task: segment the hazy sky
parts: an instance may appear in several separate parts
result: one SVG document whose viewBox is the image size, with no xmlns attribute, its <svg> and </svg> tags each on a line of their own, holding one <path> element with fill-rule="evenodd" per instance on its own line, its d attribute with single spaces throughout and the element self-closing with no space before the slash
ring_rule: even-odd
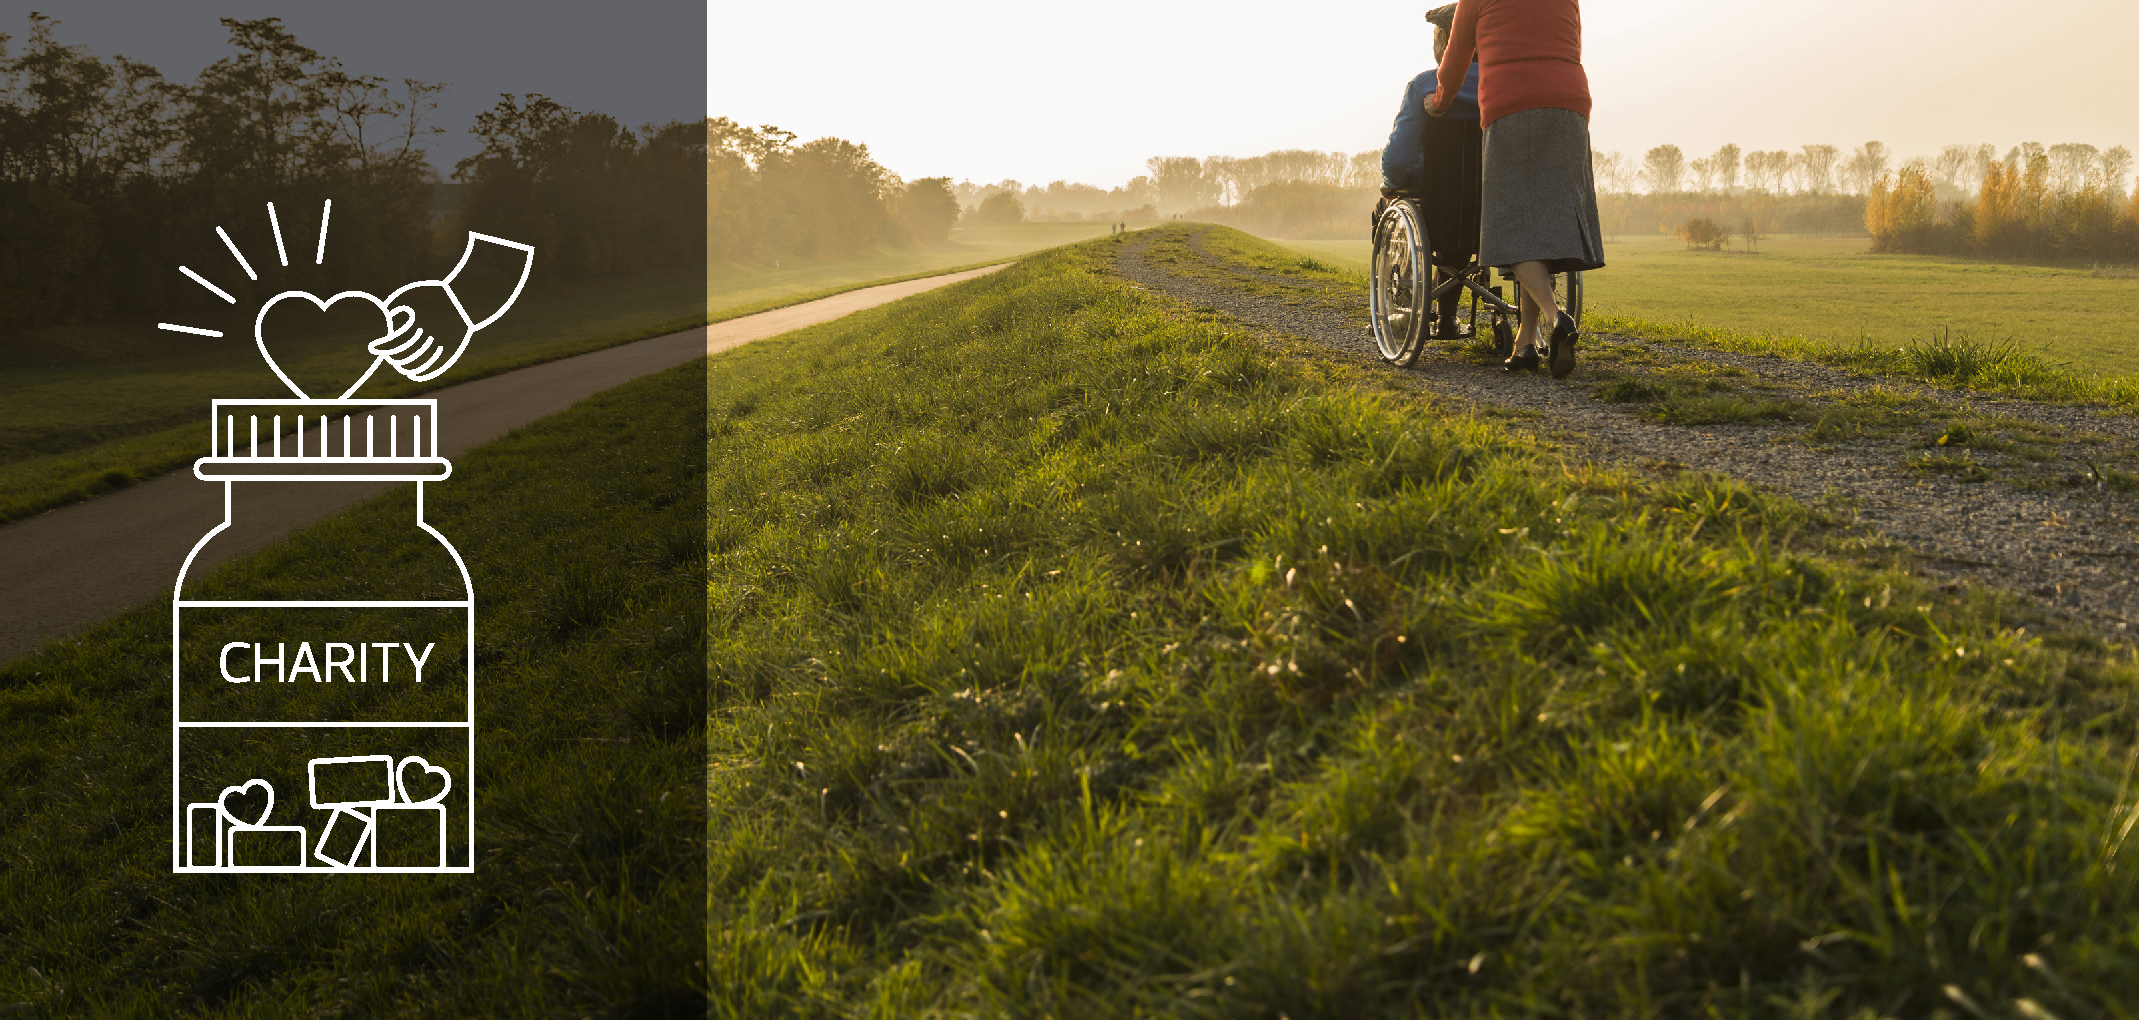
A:
<svg viewBox="0 0 2139 1020">
<path fill-rule="evenodd" d="M 433 147 L 433 163 L 443 173 L 480 146 L 467 131 L 477 113 L 495 104 L 499 92 L 542 93 L 577 109 L 607 112 L 628 126 L 703 116 L 698 90 L 708 56 L 699 43 L 707 13 L 687 0 L 605 0 L 600 5 L 562 0 L 365 0 L 353 3 L 294 3 L 263 0 L 132 0 L 125 2 L 66 0 L 0 0 L 0 32 L 20 39 L 27 31 L 27 12 L 40 11 L 60 20 L 54 36 L 63 44 L 81 44 L 104 59 L 119 54 L 154 65 L 171 81 L 191 82 L 202 68 L 231 52 L 219 18 L 280 17 L 301 44 L 341 60 L 350 72 L 448 83 L 433 121 L 449 131 Z"/>
<path fill-rule="evenodd" d="M 708 108 L 716 115 L 866 143 L 884 164 L 902 175 L 1119 185 L 1154 155 L 1255 155 L 1278 147 L 1360 151 L 1382 145 L 1404 82 L 1430 62 L 1431 31 L 1420 15 L 1439 0 L 1361 0 L 1348 4 L 1094 0 L 1070 6 L 943 0 L 904 5 L 833 0 L 804 4 L 718 0 L 709 12 Z M 1759 149 L 1881 140 L 1904 155 L 1933 152 L 1948 142 L 2139 144 L 2139 2 L 2128 0 L 1795 0 L 1597 0 L 1585 6 L 1585 60 L 1593 93 L 1592 135 L 1597 147 L 1636 155 L 1657 143 L 1676 142 L 1692 158 L 1728 141 Z"/>
</svg>

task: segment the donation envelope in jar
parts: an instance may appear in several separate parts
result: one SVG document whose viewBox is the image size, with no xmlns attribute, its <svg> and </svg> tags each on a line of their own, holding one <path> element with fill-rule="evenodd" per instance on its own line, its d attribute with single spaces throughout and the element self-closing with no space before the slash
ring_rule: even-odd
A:
<svg viewBox="0 0 2139 1020">
<path fill-rule="evenodd" d="M 475 600 L 466 565 L 450 541 L 424 519 L 426 486 L 452 474 L 438 447 L 441 427 L 436 399 L 364 399 L 356 392 L 384 365 L 415 382 L 429 382 L 452 366 L 477 331 L 500 318 L 525 287 L 533 248 L 472 232 L 459 264 L 444 279 L 414 282 L 383 298 L 352 290 L 322 297 L 294 289 L 267 298 L 253 317 L 254 343 L 293 397 L 213 400 L 208 455 L 195 462 L 195 476 L 224 486 L 224 521 L 200 539 L 181 567 L 174 591 L 172 664 L 173 872 L 468 873 L 473 869 Z M 413 515 L 396 521 L 390 572 L 347 559 L 349 543 L 292 542 L 210 583 L 189 575 L 203 551 L 222 541 L 249 548 L 248 529 L 268 525 L 260 510 L 296 488 L 382 482 L 414 482 Z M 369 334 L 369 366 L 348 387 L 316 395 L 291 377 L 302 361 L 280 362 L 267 323 L 277 307 L 354 310 Z M 520 274 L 502 303 L 476 319 L 453 286 L 481 246 L 511 254 Z M 324 263 L 332 202 L 322 205 L 314 264 Z M 269 203 L 277 259 L 289 266 L 283 220 Z M 238 299 L 192 268 L 181 272 L 231 305 Z M 251 263 L 219 228 L 229 252 L 248 280 L 259 280 Z M 220 337 L 221 331 L 166 323 L 165 330 Z"/>
</svg>

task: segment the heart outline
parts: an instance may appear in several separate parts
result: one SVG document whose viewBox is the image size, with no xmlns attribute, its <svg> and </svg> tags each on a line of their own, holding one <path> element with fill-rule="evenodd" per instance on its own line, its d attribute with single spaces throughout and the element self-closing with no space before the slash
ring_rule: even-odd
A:
<svg viewBox="0 0 2139 1020">
<path fill-rule="evenodd" d="M 414 310 L 406 307 L 393 308 L 385 301 L 367 292 L 353 290 L 340 292 L 323 300 L 307 291 L 291 290 L 276 295 L 263 304 L 255 318 L 254 331 L 256 346 L 271 370 L 301 401 L 314 399 L 291 379 L 269 350 L 264 337 L 264 321 L 268 314 L 277 304 L 292 298 L 303 298 L 323 313 L 335 304 L 347 298 L 358 298 L 375 307 L 387 323 L 389 333 L 369 343 L 376 344 L 391 340 L 407 330 L 413 322 Z M 362 375 L 336 399 L 347 399 L 375 373 L 382 359 L 375 358 Z M 402 313 L 400 325 L 395 325 L 396 312 Z"/>
<path fill-rule="evenodd" d="M 243 784 L 224 787 L 216 802 L 218 814 L 230 825 L 255 827 L 264 826 L 271 816 L 275 803 L 275 793 L 272 785 L 263 779 L 253 778 Z M 256 785 L 260 786 L 266 793 L 267 803 L 258 820 L 250 823 L 243 822 L 230 812 L 227 806 L 227 800 L 234 794 L 240 794 Z"/>
<path fill-rule="evenodd" d="M 394 777 L 396 791 L 402 803 L 411 804 L 434 804 L 442 802 L 453 788 L 453 782 L 449 771 L 433 765 L 420 756 L 409 756 L 401 760 L 395 768 Z M 415 801 L 408 791 L 404 778 L 404 773 L 409 764 L 418 764 L 422 766 L 426 775 L 435 773 L 441 777 L 444 784 L 442 790 L 432 797 L 422 801 Z"/>
</svg>

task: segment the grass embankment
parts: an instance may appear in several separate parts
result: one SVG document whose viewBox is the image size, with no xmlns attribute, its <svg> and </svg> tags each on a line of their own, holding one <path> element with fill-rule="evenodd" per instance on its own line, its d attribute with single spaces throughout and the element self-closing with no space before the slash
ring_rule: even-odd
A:
<svg viewBox="0 0 2139 1020">
<path fill-rule="evenodd" d="M 2133 1013 L 2139 872 L 2125 860 L 2135 673 L 2118 652 L 2019 631 L 1988 597 L 1943 593 L 1802 551 L 1803 511 L 1721 481 L 1645 478 L 1567 463 L 1490 421 L 1445 416 L 1398 378 L 1244 336 L 1107 276 L 1105 241 L 1042 255 L 999 274 L 730 353 L 710 362 L 711 673 L 708 930 L 715 1016 L 1142 1015 L 1341 1017 L 1504 1014 L 1915 1017 L 1972 1003 L 2004 1014 L 2021 998 L 2064 1017 Z"/>
<path fill-rule="evenodd" d="M 1952 257 L 1869 254 L 1864 239 L 1776 238 L 1761 241 L 1758 252 L 1691 252 L 1673 238 L 1633 238 L 1607 243 L 1608 268 L 1585 277 L 1585 329 L 1748 352 L 1778 355 L 2040 400 L 2139 408 L 2139 349 L 2103 340 L 2139 332 L 2139 276 L 2126 269 L 2020 264 Z M 1367 269 L 1368 243 L 1361 241 L 1272 241 L 1362 275 Z"/>
<path fill-rule="evenodd" d="M 704 670 L 703 367 L 700 361 L 611 390 L 459 458 L 452 480 L 431 487 L 427 518 L 461 548 L 478 596 L 477 866 L 473 876 L 175 876 L 170 873 L 170 608 L 167 600 L 138 608 L 0 670 L 0 1009 L 42 1016 L 694 1016 L 702 1006 Z M 282 598 L 343 598 L 364 590 L 406 590 L 428 540 L 411 526 L 413 490 L 406 487 L 217 571 L 204 592 L 273 590 Z M 371 564 L 346 576 L 316 576 L 302 567 L 323 562 Z"/>
</svg>

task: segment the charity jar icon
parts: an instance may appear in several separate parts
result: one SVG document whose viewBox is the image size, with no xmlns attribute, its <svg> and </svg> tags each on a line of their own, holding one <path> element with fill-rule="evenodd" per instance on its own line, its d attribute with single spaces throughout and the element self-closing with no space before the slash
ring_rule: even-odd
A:
<svg viewBox="0 0 2139 1020">
<path fill-rule="evenodd" d="M 461 552 L 425 516 L 429 487 L 450 477 L 453 464 L 440 453 L 439 400 L 363 398 L 355 394 L 382 365 L 414 382 L 427 382 L 452 367 L 476 332 L 502 316 L 527 283 L 533 248 L 473 232 L 459 264 L 443 279 L 412 283 L 383 299 L 351 290 L 324 298 L 289 290 L 266 299 L 253 317 L 254 342 L 291 397 L 212 401 L 208 451 L 193 466 L 195 478 L 222 487 L 223 517 L 195 543 L 178 572 L 172 610 L 172 865 L 174 872 L 335 873 L 468 873 L 474 861 L 476 598 Z M 295 298 L 323 309 L 349 299 L 378 309 L 380 334 L 370 339 L 371 368 L 336 397 L 308 393 L 277 360 L 264 327 L 271 309 Z M 332 508 L 377 495 L 382 483 L 392 483 L 371 513 L 337 523 L 340 535 L 302 538 L 213 576 L 199 566 L 265 548 L 310 507 Z M 508 251 L 520 260 L 508 296 L 472 312 L 453 286 L 479 248 Z M 449 313 L 420 323 L 417 296 L 440 294 Z M 184 274 L 233 305 L 236 296 L 185 266 Z M 288 266 L 282 222 L 269 205 L 278 256 Z M 331 203 L 322 209 L 316 261 L 324 259 Z M 160 323 L 166 329 L 220 339 L 221 330 Z M 227 236 L 223 240 L 249 280 L 255 271 Z"/>
<path fill-rule="evenodd" d="M 224 487 L 224 519 L 200 539 L 181 568 L 173 605 L 174 868 L 181 871 L 468 871 L 473 835 L 475 599 L 466 564 L 451 542 L 424 517 L 428 485 L 449 477 L 452 464 L 438 453 L 437 400 L 216 400 L 211 453 L 194 464 L 195 477 Z M 207 579 L 192 566 L 220 543 L 245 550 L 262 544 L 258 532 L 277 527 L 282 505 L 306 499 L 311 488 L 413 482 L 395 509 L 390 570 L 365 561 L 380 549 L 372 543 L 296 543 L 266 569 Z"/>
</svg>

